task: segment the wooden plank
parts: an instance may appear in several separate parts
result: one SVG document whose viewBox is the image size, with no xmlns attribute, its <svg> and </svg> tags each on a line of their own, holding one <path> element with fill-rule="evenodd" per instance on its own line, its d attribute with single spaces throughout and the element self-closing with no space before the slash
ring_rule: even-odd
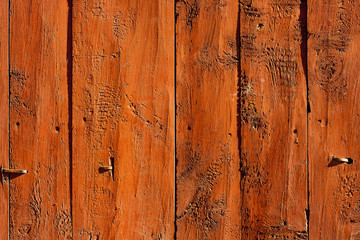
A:
<svg viewBox="0 0 360 240">
<path fill-rule="evenodd" d="M 145 0 L 103 1 L 86 0 L 88 1 L 74 1 L 73 10 L 73 135 L 73 195 L 74 239 L 172 239 L 174 232 L 174 75 L 174 1 L 170 0 L 143 1 Z M 109 165 L 109 160 L 113 166 L 113 171 L 99 171 L 100 167 Z"/>
<path fill-rule="evenodd" d="M 9 67 L 8 45 L 9 35 L 9 6 L 8 1 L 1 1 L 0 8 L 0 21 L 2 25 L 0 29 L 0 97 L 0 147 L 1 156 L 0 161 L 0 166 L 4 167 L 8 167 L 9 163 Z M 8 239 L 9 219 L 9 191 L 8 182 L 3 177 L 0 184 L 0 239 L 3 240 Z"/>
<path fill-rule="evenodd" d="M 238 0 L 222 1 L 208 1 L 186 0 L 177 2 L 176 9 L 176 108 L 176 154 L 177 164 L 176 168 L 177 198 L 177 239 L 239 239 L 240 229 L 240 193 L 239 184 L 240 180 L 238 154 L 237 102 L 238 66 L 238 52 L 237 37 L 239 25 L 238 12 Z"/>
<path fill-rule="evenodd" d="M 10 186 L 10 239 L 69 239 L 72 235 L 70 199 L 70 184 L 68 120 L 67 52 L 68 0 L 39 0 L 29 1 L 15 0 L 10 2 L 10 123 L 10 168 L 27 169 L 29 173 L 21 176 L 11 175 Z"/>
<path fill-rule="evenodd" d="M 307 69 L 306 56 L 306 4 L 293 0 L 276 0 L 252 1 L 241 1 L 240 23 L 241 63 L 240 87 L 240 98 L 241 146 L 241 196 L 242 200 L 241 211 L 241 233 L 242 239 L 307 239 L 307 134 L 306 73 Z"/>
<path fill-rule="evenodd" d="M 360 93 L 358 85 L 360 70 L 359 46 L 360 42 L 359 33 L 360 16 L 358 12 L 360 5 L 359 1 L 323 0 L 312 0 L 307 2 L 309 11 L 308 17 L 309 45 L 308 59 L 309 63 L 309 98 L 311 109 L 309 120 L 310 202 L 310 239 L 360 239 L 360 223 L 359 218 L 360 198 L 359 169 L 360 152 L 359 148 L 360 138 L 359 126 L 360 122 L 360 110 L 359 101 Z M 353 164 L 342 164 L 332 160 L 332 156 L 341 157 L 349 157 L 355 160 Z"/>
</svg>

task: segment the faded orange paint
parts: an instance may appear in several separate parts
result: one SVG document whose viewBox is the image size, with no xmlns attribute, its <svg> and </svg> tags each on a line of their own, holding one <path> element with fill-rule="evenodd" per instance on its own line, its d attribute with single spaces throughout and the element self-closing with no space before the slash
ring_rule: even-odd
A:
<svg viewBox="0 0 360 240">
<path fill-rule="evenodd" d="M 72 93 L 73 125 L 73 214 L 75 239 L 93 238 L 106 239 L 170 239 L 174 234 L 174 118 L 174 14 L 173 10 L 174 2 L 158 0 L 150 1 L 129 0 L 123 1 L 73 2 L 73 89 Z M 109 166 L 110 159 L 114 168 L 113 173 L 99 171 L 100 166 Z"/>
<path fill-rule="evenodd" d="M 0 97 L 0 151 L 1 155 L 0 160 L 0 167 L 9 167 L 9 68 L 8 41 L 9 37 L 8 35 L 9 31 L 8 10 L 9 9 L 8 2 L 1 2 L 0 9 L 0 22 L 2 23 L 2 27 L 0 29 Z M 4 177 L 5 178 L 0 179 L 0 239 L 3 240 L 8 239 L 9 220 L 9 194 L 8 179 Z"/>
<path fill-rule="evenodd" d="M 67 57 L 68 9 L 68 4 L 67 0 L 54 1 L 50 0 L 37 0 L 33 1 L 10 1 L 10 67 L 9 71 L 10 79 L 10 168 L 28 169 L 28 174 L 20 176 L 11 175 L 10 184 L 10 239 L 67 239 L 72 236 L 71 215 L 69 137 L 68 126 L 69 122 L 67 62 L 72 60 Z"/>
<path fill-rule="evenodd" d="M 359 134 L 358 49 L 359 2 L 339 0 L 262 0 L 177 0 L 126 0 L 122 1 L 38 0 L 29 1 L 11 0 L 0 4 L 0 78 L 0 137 L 1 167 L 27 169 L 29 173 L 22 175 L 4 174 L 0 187 L 0 239 L 305 239 L 358 239 L 360 193 L 358 183 Z M 333 156 L 353 158 L 352 165 L 331 160 Z"/>
<path fill-rule="evenodd" d="M 359 127 L 360 123 L 359 86 L 359 46 L 360 42 L 359 13 L 360 3 L 356 1 L 340 1 L 310 0 L 308 4 L 308 13 L 309 49 L 308 53 L 309 71 L 309 102 L 311 109 L 309 116 L 309 148 L 310 212 L 309 235 L 310 239 L 360 239 L 359 229 L 360 205 L 359 163 L 360 157 L 359 144 L 360 134 Z M 339 157 L 348 157 L 354 160 L 353 164 L 349 164 L 332 161 L 332 156 Z M 321 12 L 314 11 L 321 8 Z"/>
<path fill-rule="evenodd" d="M 177 198 L 176 202 L 177 208 L 177 239 L 240 239 L 240 191 L 239 184 L 240 180 L 237 127 L 238 83 L 238 50 L 237 37 L 239 25 L 238 12 L 239 6 L 237 0 L 224 1 L 192 1 L 178 1 L 176 7 L 177 14 L 176 27 L 176 105 L 177 109 L 176 122 L 176 153 L 177 165 L 176 170 Z"/>
<path fill-rule="evenodd" d="M 307 239 L 307 129 L 306 32 L 306 6 L 299 1 L 279 1 L 265 0 L 263 1 L 248 1 L 241 4 L 240 19 L 240 47 L 241 60 L 240 87 L 241 159 L 240 167 L 241 175 L 241 233 L 242 239 L 266 239 L 270 238 L 283 239 Z"/>
</svg>

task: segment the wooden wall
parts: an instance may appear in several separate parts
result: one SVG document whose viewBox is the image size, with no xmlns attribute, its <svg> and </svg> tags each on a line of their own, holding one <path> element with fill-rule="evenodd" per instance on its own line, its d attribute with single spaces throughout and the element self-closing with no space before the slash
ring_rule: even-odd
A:
<svg viewBox="0 0 360 240">
<path fill-rule="evenodd" d="M 360 2 L 351 0 L 59 0 L 2 0 L 0 7 L 0 112 L 0 167 L 29 170 L 26 175 L 2 174 L 0 188 L 0 239 L 275 239 L 358 239 L 360 235 L 360 189 L 358 185 L 360 121 L 358 80 L 360 63 L 358 43 Z M 352 159 L 350 164 L 333 161 L 333 156 Z M 101 169 L 109 166 L 113 169 L 107 171 Z"/>
<path fill-rule="evenodd" d="M 241 5 L 240 20 L 240 87 L 240 113 L 241 136 L 240 149 L 241 195 L 242 203 L 241 207 L 242 227 L 241 236 L 245 239 L 255 239 L 260 236 L 263 240 L 272 237 L 279 239 L 304 239 L 307 235 L 307 221 L 306 217 L 307 207 L 307 114 L 306 43 L 306 28 L 305 15 L 306 7 L 298 1 L 280 1 L 264 0 L 245 3 Z"/>
</svg>

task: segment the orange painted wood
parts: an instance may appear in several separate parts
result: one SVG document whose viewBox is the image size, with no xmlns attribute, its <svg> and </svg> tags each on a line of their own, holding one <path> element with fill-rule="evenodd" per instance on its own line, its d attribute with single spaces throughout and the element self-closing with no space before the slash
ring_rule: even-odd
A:
<svg viewBox="0 0 360 240">
<path fill-rule="evenodd" d="M 241 239 L 307 239 L 307 139 L 306 58 L 306 6 L 298 1 L 285 0 L 281 1 L 263 0 L 265 1 L 242 1 L 240 15 L 240 41 L 241 67 L 239 92 L 241 135 L 241 182 L 240 186 L 242 203 L 240 211 L 241 217 Z"/>
<path fill-rule="evenodd" d="M 356 1 L 342 1 L 310 0 L 308 4 L 308 10 L 309 50 L 308 54 L 309 68 L 309 99 L 311 110 L 309 117 L 309 147 L 310 205 L 310 239 L 360 239 L 360 223 L 359 216 L 360 199 L 359 168 L 360 152 L 359 145 L 360 133 L 359 129 L 360 119 L 360 108 L 359 101 L 360 93 L 358 84 L 360 71 L 359 66 L 360 62 L 359 13 L 360 3 Z M 353 164 L 340 163 L 332 160 L 332 156 L 341 157 L 348 157 L 354 160 Z M 321 12 L 315 10 L 321 8 Z"/>
<path fill-rule="evenodd" d="M 203 1 L 191 0 L 189 1 L 178 1 L 176 5 L 176 108 L 176 152 L 177 214 L 177 239 L 240 239 L 240 191 L 239 184 L 240 180 L 238 154 L 237 116 L 238 106 L 238 52 L 237 37 L 239 25 L 238 12 L 238 0 L 222 1 Z"/>
<path fill-rule="evenodd" d="M 120 1 L 111 0 L 107 1 L 73 1 L 73 76 L 72 103 L 73 125 L 73 201 L 74 239 L 171 239 L 174 234 L 174 187 L 174 10 L 174 1 L 153 0 L 155 1 L 131 0 Z M 113 165 L 113 171 L 101 171 L 100 167 Z"/>
<path fill-rule="evenodd" d="M 207 1 L 193 0 L 106 0 L 34 0 L 30 1 L 12 0 L 0 4 L 0 101 L 0 167 L 29 170 L 25 175 L 4 175 L 0 184 L 0 239 L 255 239 L 360 239 L 360 210 L 359 164 L 360 114 L 358 89 L 360 32 L 359 2 L 351 0 L 312 0 L 308 1 L 280 0 L 211 0 Z M 351 164 L 334 161 L 332 157 L 351 158 Z"/>
<path fill-rule="evenodd" d="M 69 119 L 68 112 L 67 44 L 68 18 L 68 4 L 67 0 L 54 1 L 50 0 L 41 0 L 27 1 L 15 0 L 10 2 L 10 168 L 28 169 L 28 174 L 20 176 L 10 175 L 10 239 L 70 239 L 72 235 L 70 200 L 70 174 L 68 124 Z"/>
<path fill-rule="evenodd" d="M 1 155 L 0 160 L 0 167 L 9 167 L 9 72 L 8 68 L 9 64 L 8 48 L 9 14 L 9 8 L 8 1 L 1 1 L 0 8 L 0 22 L 3 24 L 0 28 L 0 113 L 0 151 Z M 9 191 L 8 182 L 4 178 L 0 180 L 0 240 L 8 240 L 9 222 Z"/>
</svg>

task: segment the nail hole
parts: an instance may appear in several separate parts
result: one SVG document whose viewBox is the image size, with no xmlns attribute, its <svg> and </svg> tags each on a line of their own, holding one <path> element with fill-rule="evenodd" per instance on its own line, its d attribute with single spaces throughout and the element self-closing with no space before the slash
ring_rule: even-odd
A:
<svg viewBox="0 0 360 240">
<path fill-rule="evenodd" d="M 83 121 L 86 122 L 87 121 L 86 117 L 83 117 Z"/>
<path fill-rule="evenodd" d="M 294 131 L 295 135 L 297 133 L 297 129 L 294 129 L 293 133 Z"/>
<path fill-rule="evenodd" d="M 318 119 L 318 123 L 321 123 L 323 121 L 319 120 Z"/>
<path fill-rule="evenodd" d="M 190 132 L 191 128 L 189 125 L 187 128 Z"/>
<path fill-rule="evenodd" d="M 16 126 L 19 126 L 21 124 L 18 122 L 16 122 Z"/>
<path fill-rule="evenodd" d="M 231 133 L 228 134 L 230 138 L 232 135 Z"/>
<path fill-rule="evenodd" d="M 56 132 L 59 132 L 60 131 L 60 127 L 58 126 L 55 127 Z"/>
<path fill-rule="evenodd" d="M 265 24 L 259 23 L 257 26 L 258 31 L 259 30 L 263 29 L 264 25 Z"/>
</svg>

